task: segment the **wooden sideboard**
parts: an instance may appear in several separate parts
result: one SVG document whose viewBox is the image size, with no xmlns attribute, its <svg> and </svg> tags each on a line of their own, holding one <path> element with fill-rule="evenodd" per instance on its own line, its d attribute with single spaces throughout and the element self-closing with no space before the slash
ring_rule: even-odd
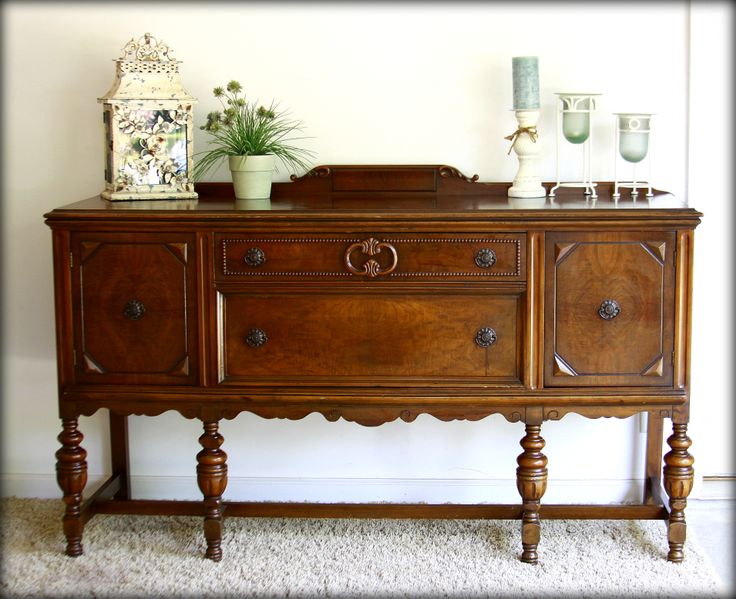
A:
<svg viewBox="0 0 736 599">
<path fill-rule="evenodd" d="M 682 561 L 686 527 L 684 511 L 694 476 L 687 434 L 693 235 L 701 214 L 667 193 L 612 202 L 609 184 L 599 183 L 597 201 L 586 199 L 581 189 L 563 189 L 555 199 L 514 200 L 506 197 L 508 184 L 479 182 L 446 165 L 359 166 L 321 166 L 287 183 L 275 183 L 270 202 L 235 201 L 230 184 L 199 184 L 199 201 L 107 202 L 96 197 L 53 210 L 45 216 L 53 237 L 61 431 L 56 470 L 66 506 L 63 521 L 68 556 L 81 555 L 83 524 L 95 513 L 202 514 L 207 558 L 220 560 L 223 514 L 285 516 L 520 518 L 523 562 L 537 563 L 541 518 L 619 518 L 667 520 L 670 561 Z M 477 419 L 496 413 L 525 426 L 517 468 L 518 505 L 337 504 L 226 502 L 227 464 L 218 422 L 246 411 L 265 417 L 298 419 L 314 412 L 371 426 L 428 413 L 442 420 Z M 573 412 L 588 417 L 626 417 L 647 412 L 646 490 L 639 505 L 541 505 L 548 479 L 542 425 Z M 135 500 L 130 495 L 127 415 L 157 415 L 169 409 L 203 422 L 196 472 L 203 502 Z M 110 414 L 112 475 L 92 496 L 82 501 L 88 471 L 78 419 L 106 407 Z M 669 450 L 663 457 L 664 419 L 672 420 Z"/>
</svg>

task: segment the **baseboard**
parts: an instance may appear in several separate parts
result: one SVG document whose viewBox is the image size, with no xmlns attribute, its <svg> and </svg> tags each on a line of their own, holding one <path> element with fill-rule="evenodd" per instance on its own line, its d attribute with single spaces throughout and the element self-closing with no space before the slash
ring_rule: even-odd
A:
<svg viewBox="0 0 736 599">
<path fill-rule="evenodd" d="M 708 500 L 736 499 L 736 476 L 732 475 L 725 475 L 723 476 L 704 476 L 702 480 L 702 485 L 699 499 Z"/>
<path fill-rule="evenodd" d="M 400 503 L 455 503 L 459 504 L 516 503 L 520 500 L 514 479 L 420 479 L 324 478 L 230 477 L 224 498 L 233 501 L 260 501 L 338 503 L 383 502 Z M 638 479 L 590 480 L 558 480 L 550 479 L 543 501 L 547 503 L 635 503 L 640 501 L 643 493 L 643 481 Z M 131 483 L 133 497 L 137 499 L 164 499 L 197 500 L 202 497 L 194 476 L 132 476 Z M 2 496 L 46 498 L 60 498 L 60 491 L 53 475 L 1 475 Z M 84 495 L 92 493 L 104 479 L 104 475 L 90 475 Z"/>
</svg>

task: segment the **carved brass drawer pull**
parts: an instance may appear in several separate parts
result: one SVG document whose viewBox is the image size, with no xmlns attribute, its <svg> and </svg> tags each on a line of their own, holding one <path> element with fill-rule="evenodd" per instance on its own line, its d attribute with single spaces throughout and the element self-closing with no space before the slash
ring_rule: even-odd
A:
<svg viewBox="0 0 736 599">
<path fill-rule="evenodd" d="M 123 313 L 125 317 L 131 320 L 137 320 L 141 319 L 144 315 L 146 310 L 144 305 L 140 300 L 134 299 L 128 302 L 123 309 Z"/>
<path fill-rule="evenodd" d="M 265 332 L 261 329 L 256 328 L 250 330 L 246 336 L 245 341 L 250 347 L 257 348 L 262 346 L 268 341 L 268 337 Z"/>
<path fill-rule="evenodd" d="M 381 275 L 389 274 L 396 269 L 398 261 L 398 257 L 396 249 L 390 244 L 370 237 L 369 239 L 350 245 L 345 252 L 344 256 L 344 260 L 347 270 L 353 274 L 360 275 L 364 275 L 372 278 Z M 351 261 L 351 254 L 359 248 L 364 255 L 372 256 L 363 264 L 361 269 L 356 268 Z M 382 249 L 388 250 L 392 256 L 392 262 L 388 267 L 384 268 L 372 257 L 381 253 Z"/>
<path fill-rule="evenodd" d="M 605 299 L 601 304 L 598 310 L 599 316 L 605 320 L 611 320 L 617 316 L 620 312 L 620 307 L 618 303 L 614 300 L 610 299 Z"/>
<path fill-rule="evenodd" d="M 486 348 L 494 344 L 497 340 L 497 335 L 494 329 L 487 327 L 485 327 L 478 330 L 475 337 L 475 341 L 477 345 L 483 348 Z"/>
<path fill-rule="evenodd" d="M 265 263 L 266 259 L 265 252 L 261 249 L 257 247 L 253 247 L 248 250 L 245 255 L 244 258 L 245 263 L 249 266 L 254 267 L 260 266 Z"/>
<path fill-rule="evenodd" d="M 483 268 L 490 268 L 495 264 L 497 259 L 496 254 L 494 250 L 489 248 L 482 248 L 476 253 L 474 261 L 478 267 Z"/>
</svg>

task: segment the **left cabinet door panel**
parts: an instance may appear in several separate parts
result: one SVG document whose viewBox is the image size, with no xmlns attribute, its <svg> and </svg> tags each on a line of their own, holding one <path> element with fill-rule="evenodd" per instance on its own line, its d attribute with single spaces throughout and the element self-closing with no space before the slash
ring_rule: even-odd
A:
<svg viewBox="0 0 736 599">
<path fill-rule="evenodd" d="M 151 384 L 189 385 L 197 382 L 198 367 L 196 275 L 193 236 L 184 234 L 80 234 L 72 236 L 73 269 L 72 274 L 73 313 L 75 333 L 75 372 L 78 383 Z"/>
</svg>

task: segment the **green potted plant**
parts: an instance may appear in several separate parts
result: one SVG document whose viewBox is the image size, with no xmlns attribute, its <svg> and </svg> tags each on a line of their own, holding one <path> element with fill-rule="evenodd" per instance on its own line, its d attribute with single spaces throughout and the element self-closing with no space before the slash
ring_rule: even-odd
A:
<svg viewBox="0 0 736 599">
<path fill-rule="evenodd" d="M 272 178 L 277 159 L 292 170 L 310 170 L 308 160 L 314 156 L 311 151 L 296 146 L 291 143 L 302 138 L 293 135 L 303 129 L 303 123 L 292 119 L 273 102 L 268 108 L 246 100 L 241 84 L 233 79 L 224 87 L 215 87 L 213 93 L 224 109 L 208 113 L 206 124 L 199 128 L 213 136 L 209 143 L 213 148 L 195 155 L 198 159 L 193 168 L 193 178 L 197 182 L 227 157 L 229 163 L 236 199 L 264 199 L 270 197 Z"/>
</svg>

